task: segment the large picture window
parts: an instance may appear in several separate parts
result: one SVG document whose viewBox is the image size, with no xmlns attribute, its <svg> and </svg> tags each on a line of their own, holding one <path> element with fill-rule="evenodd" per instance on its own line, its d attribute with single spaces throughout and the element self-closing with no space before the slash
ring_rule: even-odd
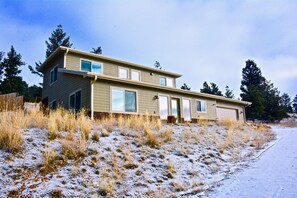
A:
<svg viewBox="0 0 297 198">
<path fill-rule="evenodd" d="M 86 71 L 95 73 L 102 74 L 102 71 L 103 67 L 102 63 L 95 62 L 83 60 L 81 60 L 81 69 L 82 71 Z"/>
<path fill-rule="evenodd" d="M 112 91 L 112 101 L 111 99 L 112 105 L 112 111 L 121 112 L 137 112 L 137 98 L 136 93 L 137 92 L 128 90 L 113 88 Z"/>
<path fill-rule="evenodd" d="M 206 112 L 206 102 L 201 100 L 196 100 L 197 113 L 198 112 Z"/>
</svg>

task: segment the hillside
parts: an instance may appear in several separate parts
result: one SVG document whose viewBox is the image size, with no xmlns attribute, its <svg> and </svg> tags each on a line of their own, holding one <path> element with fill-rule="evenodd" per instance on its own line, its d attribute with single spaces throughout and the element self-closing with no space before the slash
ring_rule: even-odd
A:
<svg viewBox="0 0 297 198">
<path fill-rule="evenodd" d="M 220 181 L 246 163 L 261 149 L 265 147 L 269 141 L 274 140 L 274 135 L 269 128 L 263 125 L 243 124 L 226 120 L 219 122 L 211 122 L 201 121 L 197 124 L 163 124 L 159 121 L 151 121 L 145 117 L 120 118 L 116 119 L 112 116 L 104 120 L 92 121 L 82 113 L 75 116 L 64 110 L 60 109 L 47 115 L 37 112 L 26 113 L 22 111 L 12 112 L 2 112 L 0 119 L 0 197 L 23 195 L 23 196 L 60 197 L 96 197 L 100 196 L 121 197 L 174 197 L 203 195 Z"/>
</svg>

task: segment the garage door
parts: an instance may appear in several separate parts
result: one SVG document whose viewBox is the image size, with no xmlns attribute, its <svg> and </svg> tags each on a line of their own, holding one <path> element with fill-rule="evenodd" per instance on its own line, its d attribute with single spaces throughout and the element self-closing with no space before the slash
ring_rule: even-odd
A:
<svg viewBox="0 0 297 198">
<path fill-rule="evenodd" d="M 226 118 L 232 119 L 237 121 L 238 120 L 237 109 L 233 109 L 220 107 L 217 107 L 217 118 L 220 119 L 228 119 Z"/>
</svg>

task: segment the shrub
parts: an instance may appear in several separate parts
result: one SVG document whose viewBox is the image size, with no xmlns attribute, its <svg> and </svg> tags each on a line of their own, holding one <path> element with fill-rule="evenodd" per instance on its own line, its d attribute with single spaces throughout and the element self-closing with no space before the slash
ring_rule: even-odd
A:
<svg viewBox="0 0 297 198">
<path fill-rule="evenodd" d="M 99 142 L 100 138 L 100 135 L 98 131 L 94 131 L 92 136 L 92 140 L 93 140 L 97 142 Z"/>
<path fill-rule="evenodd" d="M 158 141 L 158 137 L 154 131 L 152 131 L 150 127 L 146 125 L 144 128 L 145 141 L 145 145 L 146 144 L 152 147 L 156 147 L 159 146 L 160 142 Z"/>
<path fill-rule="evenodd" d="M 162 133 L 162 137 L 163 137 L 165 142 L 171 141 L 172 140 L 173 128 L 169 127 L 170 128 L 166 128 L 164 132 Z"/>
<path fill-rule="evenodd" d="M 75 139 L 74 141 L 64 140 L 63 140 L 61 144 L 62 148 L 62 154 L 68 159 L 73 160 L 77 160 L 86 156 L 86 143 L 84 139 L 80 138 L 81 139 Z"/>
</svg>

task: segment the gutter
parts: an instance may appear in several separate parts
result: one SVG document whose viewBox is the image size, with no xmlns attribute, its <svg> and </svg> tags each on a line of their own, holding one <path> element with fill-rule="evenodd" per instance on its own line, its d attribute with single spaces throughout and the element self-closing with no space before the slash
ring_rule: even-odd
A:
<svg viewBox="0 0 297 198">
<path fill-rule="evenodd" d="M 94 80 L 91 79 L 90 84 L 91 82 L 91 120 L 95 119 L 94 118 L 94 83 L 96 82 L 97 78 L 96 74 L 94 77 Z"/>
</svg>

